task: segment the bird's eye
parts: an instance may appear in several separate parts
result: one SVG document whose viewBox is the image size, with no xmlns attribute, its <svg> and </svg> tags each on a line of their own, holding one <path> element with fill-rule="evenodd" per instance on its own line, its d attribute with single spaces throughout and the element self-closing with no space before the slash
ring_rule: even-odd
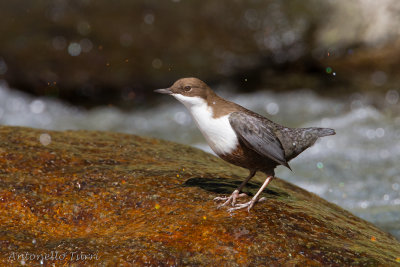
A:
<svg viewBox="0 0 400 267">
<path fill-rule="evenodd" d="M 184 90 L 188 92 L 189 91 L 193 88 L 190 86 L 186 86 L 185 85 Z"/>
</svg>

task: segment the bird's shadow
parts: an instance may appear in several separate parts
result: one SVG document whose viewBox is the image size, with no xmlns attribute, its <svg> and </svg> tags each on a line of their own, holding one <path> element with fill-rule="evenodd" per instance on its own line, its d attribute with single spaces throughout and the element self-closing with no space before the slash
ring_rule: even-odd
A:
<svg viewBox="0 0 400 267">
<path fill-rule="evenodd" d="M 243 181 L 224 178 L 207 178 L 195 177 L 187 180 L 184 184 L 184 186 L 191 187 L 198 187 L 204 190 L 215 193 L 220 194 L 231 194 L 234 190 L 238 188 Z M 251 182 L 248 182 L 245 186 L 242 191 L 243 192 L 250 196 L 253 196 L 263 184 Z M 282 197 L 289 197 L 289 195 L 285 192 L 275 190 L 270 188 L 266 188 L 263 193 L 271 196 Z"/>
</svg>

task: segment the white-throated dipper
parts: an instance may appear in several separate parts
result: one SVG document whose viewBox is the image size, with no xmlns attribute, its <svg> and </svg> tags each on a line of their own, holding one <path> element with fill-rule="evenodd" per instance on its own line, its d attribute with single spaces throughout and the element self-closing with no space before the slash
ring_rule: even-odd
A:
<svg viewBox="0 0 400 267">
<path fill-rule="evenodd" d="M 274 170 L 276 166 L 283 165 L 290 169 L 288 162 L 306 149 L 314 144 L 318 138 L 335 134 L 334 129 L 313 127 L 307 128 L 289 128 L 280 125 L 235 103 L 227 101 L 215 94 L 207 84 L 196 78 L 181 78 L 168 88 L 155 90 L 155 92 L 172 95 L 186 106 L 210 147 L 219 157 L 232 164 L 248 169 L 250 173 L 242 184 L 228 197 L 218 197 L 214 199 L 225 201 L 220 207 L 230 204 L 233 206 L 229 211 L 245 208 L 251 209 L 255 203 L 261 200 L 259 196 L 275 175 Z M 247 182 L 255 175 L 257 171 L 263 171 L 267 176 L 265 182 L 251 200 L 242 204 L 237 204 L 236 199 L 247 195 L 240 192 Z"/>
</svg>

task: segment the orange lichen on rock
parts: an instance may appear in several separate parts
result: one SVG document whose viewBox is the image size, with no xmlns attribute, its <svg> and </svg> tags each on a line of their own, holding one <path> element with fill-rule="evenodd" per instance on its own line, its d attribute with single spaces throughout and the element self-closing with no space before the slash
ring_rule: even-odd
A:
<svg viewBox="0 0 400 267">
<path fill-rule="evenodd" d="M 113 265 L 129 266 L 134 265 L 200 265 L 204 266 L 229 265 L 251 266 L 262 265 L 331 265 L 335 266 L 354 265 L 379 265 L 386 266 L 395 264 L 400 254 L 400 243 L 373 225 L 302 189 L 279 179 L 274 180 L 263 194 L 268 200 L 255 206 L 251 213 L 240 211 L 231 214 L 225 209 L 217 209 L 212 199 L 217 196 L 231 193 L 246 175 L 246 171 L 228 164 L 213 156 L 193 148 L 164 141 L 124 134 L 86 131 L 46 132 L 51 138 L 51 142 L 44 146 L 38 139 L 44 131 L 26 128 L 0 126 L 0 251 L 0 265 L 39 265 L 42 260 L 44 265 L 68 265 L 72 264 Z M 259 175 L 245 190 L 252 196 L 263 176 Z"/>
</svg>

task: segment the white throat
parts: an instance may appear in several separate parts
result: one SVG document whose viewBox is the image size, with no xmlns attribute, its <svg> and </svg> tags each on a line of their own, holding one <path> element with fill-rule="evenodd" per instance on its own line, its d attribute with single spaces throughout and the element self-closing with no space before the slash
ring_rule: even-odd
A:
<svg viewBox="0 0 400 267">
<path fill-rule="evenodd" d="M 213 118 L 213 111 L 212 107 L 208 106 L 207 102 L 200 97 L 191 97 L 185 96 L 178 94 L 172 94 L 175 98 L 185 105 L 185 107 L 189 110 L 197 125 L 199 129 L 202 133 L 210 147 L 217 155 L 226 154 L 233 152 L 236 148 L 238 144 L 238 140 L 236 134 L 232 128 L 229 121 L 229 114 L 222 116 L 218 118 Z"/>
</svg>

